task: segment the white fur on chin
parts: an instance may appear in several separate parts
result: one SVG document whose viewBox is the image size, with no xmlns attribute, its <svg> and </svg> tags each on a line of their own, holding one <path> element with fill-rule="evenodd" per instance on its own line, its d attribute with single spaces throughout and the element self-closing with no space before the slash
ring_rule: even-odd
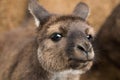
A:
<svg viewBox="0 0 120 80">
<path fill-rule="evenodd" d="M 52 79 L 50 80 L 57 80 L 55 79 L 62 80 L 67 80 L 67 77 L 70 75 L 79 75 L 85 73 L 85 72 L 81 70 L 77 70 L 69 69 L 71 70 L 67 70 L 60 72 L 58 72 L 54 73 L 54 75 Z"/>
</svg>

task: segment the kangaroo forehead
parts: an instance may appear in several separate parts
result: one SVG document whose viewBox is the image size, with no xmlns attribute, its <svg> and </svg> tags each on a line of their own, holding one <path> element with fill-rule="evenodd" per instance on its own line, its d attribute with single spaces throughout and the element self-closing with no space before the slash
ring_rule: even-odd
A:
<svg viewBox="0 0 120 80">
<path fill-rule="evenodd" d="M 84 31 L 86 28 L 91 27 L 86 23 L 88 22 L 86 22 L 79 17 L 69 16 L 61 16 L 63 17 L 59 17 L 47 23 L 49 24 L 45 25 L 47 26 L 47 33 L 49 34 L 53 32 L 67 32 L 69 30 L 75 30 Z"/>
<path fill-rule="evenodd" d="M 85 22 L 85 20 L 79 17 L 70 15 L 67 15 L 63 16 L 55 16 L 49 17 L 48 23 L 45 25 L 49 25 L 50 26 L 59 22 L 63 22 L 64 20 L 64 22 L 69 20 L 70 21 L 74 21 L 78 20 L 84 22 Z"/>
</svg>

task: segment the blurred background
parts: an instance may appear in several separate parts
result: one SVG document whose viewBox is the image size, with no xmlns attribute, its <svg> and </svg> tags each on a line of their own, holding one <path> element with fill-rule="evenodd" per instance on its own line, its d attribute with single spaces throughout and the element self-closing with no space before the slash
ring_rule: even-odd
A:
<svg viewBox="0 0 120 80">
<path fill-rule="evenodd" d="M 95 47 L 96 59 L 94 64 L 91 70 L 87 73 L 82 76 L 82 80 L 120 80 L 120 0 L 39 0 L 39 3 L 50 12 L 52 13 L 63 14 L 70 14 L 73 10 L 77 3 L 81 1 L 81 2 L 85 2 L 89 6 L 91 11 L 88 20 L 91 25 L 95 28 L 96 34 L 96 38 L 94 43 Z M 14 34 L 18 33 L 18 30 L 21 34 L 19 36 L 27 35 L 28 36 L 34 32 L 35 31 L 33 31 L 35 27 L 33 19 L 30 14 L 27 8 L 28 8 L 28 0 L 0 0 L 0 41 L 3 41 L 4 43 L 4 37 L 7 36 L 3 34 L 9 33 L 7 34 L 14 32 Z M 1 52 L 2 50 L 2 44 L 0 44 Z M 13 35 L 9 36 L 12 37 L 12 36 Z"/>
</svg>

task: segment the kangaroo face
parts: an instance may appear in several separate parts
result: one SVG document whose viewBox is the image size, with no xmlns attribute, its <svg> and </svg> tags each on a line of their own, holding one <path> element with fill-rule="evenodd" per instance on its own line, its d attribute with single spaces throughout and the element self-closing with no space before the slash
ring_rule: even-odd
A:
<svg viewBox="0 0 120 80">
<path fill-rule="evenodd" d="M 91 42 L 93 38 L 94 34 L 93 28 L 92 28 L 87 24 L 86 20 L 89 10 L 87 5 L 83 3 L 79 3 L 76 7 L 72 15 L 62 16 L 56 15 L 52 15 L 50 14 L 36 2 L 32 0 L 29 8 L 30 10 L 37 22 L 38 28 L 37 38 L 38 44 L 38 51 L 37 53 L 39 62 L 44 69 L 51 72 L 59 72 L 61 71 L 73 69 L 74 70 L 87 71 L 91 67 L 94 57 L 94 53 L 93 48 Z"/>
</svg>

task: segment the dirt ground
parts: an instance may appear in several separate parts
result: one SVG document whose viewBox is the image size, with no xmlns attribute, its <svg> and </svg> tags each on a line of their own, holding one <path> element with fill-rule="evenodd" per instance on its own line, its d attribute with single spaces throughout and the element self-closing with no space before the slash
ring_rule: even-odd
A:
<svg viewBox="0 0 120 80">
<path fill-rule="evenodd" d="M 90 24 L 94 27 L 95 27 L 96 31 L 98 31 L 100 27 L 104 22 L 106 18 L 110 15 L 111 12 L 114 8 L 115 7 L 120 3 L 120 0 L 93 0 L 95 1 L 91 0 L 39 0 L 40 4 L 44 7 L 49 11 L 52 13 L 65 14 L 67 14 L 71 13 L 73 9 L 78 2 L 84 2 L 88 4 L 91 10 L 90 16 L 88 20 Z M 29 13 L 27 9 L 28 1 L 29 0 L 1 0 L 0 3 L 0 32 L 5 32 L 3 31 L 11 30 L 17 27 L 20 27 L 22 23 L 23 24 L 27 17 L 29 17 L 28 15 Z"/>
</svg>

